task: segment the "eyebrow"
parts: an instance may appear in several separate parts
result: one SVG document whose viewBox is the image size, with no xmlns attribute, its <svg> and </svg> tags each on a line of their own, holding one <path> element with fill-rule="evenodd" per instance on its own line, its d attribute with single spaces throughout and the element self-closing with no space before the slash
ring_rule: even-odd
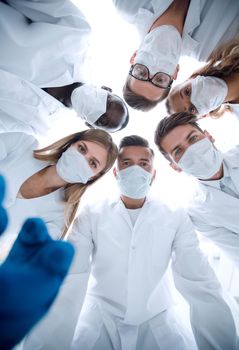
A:
<svg viewBox="0 0 239 350">
<path fill-rule="evenodd" d="M 186 137 L 186 140 L 188 140 L 195 131 L 196 133 L 196 130 L 192 130 Z M 180 147 L 180 145 L 176 145 L 171 151 L 171 154 L 175 151 Z"/>
<path fill-rule="evenodd" d="M 92 158 L 93 160 L 97 162 L 99 166 L 101 165 L 99 160 L 97 158 L 93 157 Z M 86 144 L 82 141 L 81 141 L 83 145 L 85 148 L 86 152 L 88 152 L 88 148 Z"/>
<path fill-rule="evenodd" d="M 180 89 L 179 93 L 182 99 L 183 99 L 183 97 L 182 90 Z"/>
<path fill-rule="evenodd" d="M 129 161 L 133 159 L 131 158 L 124 158 L 120 157 L 118 158 L 122 161 Z M 150 162 L 150 158 L 141 158 L 138 160 L 143 161 L 145 161 Z"/>
</svg>

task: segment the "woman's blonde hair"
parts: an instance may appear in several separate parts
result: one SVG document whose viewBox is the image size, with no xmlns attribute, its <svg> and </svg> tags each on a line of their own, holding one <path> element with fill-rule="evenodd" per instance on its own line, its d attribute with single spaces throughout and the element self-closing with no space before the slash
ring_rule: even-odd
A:
<svg viewBox="0 0 239 350">
<path fill-rule="evenodd" d="M 192 78 L 196 78 L 198 75 L 203 76 L 211 76 L 220 78 L 224 78 L 229 76 L 235 73 L 239 73 L 239 38 L 235 39 L 213 51 L 209 58 L 209 59 L 205 66 L 202 67 L 196 71 L 191 75 L 189 79 Z M 225 111 L 233 111 L 229 106 L 223 104 L 215 110 L 209 113 L 211 117 L 217 118 L 221 116 Z"/>
<path fill-rule="evenodd" d="M 101 177 L 112 167 L 116 159 L 118 152 L 117 147 L 113 141 L 111 136 L 106 132 L 102 130 L 98 129 L 89 129 L 84 131 L 78 132 L 65 137 L 42 149 L 34 150 L 33 154 L 35 159 L 56 163 L 61 156 L 64 151 L 74 143 L 81 140 L 84 141 L 90 141 L 95 143 L 103 147 L 107 152 L 107 159 L 105 167 L 98 173 L 94 179 L 90 180 L 85 184 L 79 183 L 70 183 L 65 186 L 65 197 L 64 199 L 67 204 L 66 207 L 66 215 L 65 226 L 61 234 L 60 238 L 63 239 L 67 234 L 68 229 L 73 222 L 82 196 L 88 187 L 98 180 Z"/>
</svg>

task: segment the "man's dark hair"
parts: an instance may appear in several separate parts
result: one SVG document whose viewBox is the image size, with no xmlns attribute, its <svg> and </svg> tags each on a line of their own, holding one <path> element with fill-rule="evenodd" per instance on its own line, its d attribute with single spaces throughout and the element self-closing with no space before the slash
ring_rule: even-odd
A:
<svg viewBox="0 0 239 350">
<path fill-rule="evenodd" d="M 165 89 L 165 90 L 162 96 L 158 100 L 154 101 L 147 99 L 144 97 L 133 92 L 130 87 L 129 84 L 131 77 L 130 79 L 130 75 L 127 79 L 125 84 L 123 88 L 123 95 L 125 100 L 129 106 L 135 109 L 146 112 L 154 108 L 158 103 L 162 101 L 167 97 L 170 90 L 171 89 Z"/>
<path fill-rule="evenodd" d="M 163 148 L 161 146 L 162 141 L 166 135 L 168 135 L 170 131 L 172 131 L 175 127 L 183 125 L 187 125 L 189 124 L 191 125 L 203 133 L 203 131 L 199 126 L 197 122 L 197 117 L 194 115 L 188 112 L 178 112 L 180 113 L 175 113 L 162 119 L 159 123 L 156 129 L 154 137 L 154 141 L 156 145 L 157 145 L 160 152 L 169 160 L 170 160 L 167 154 Z"/>
<path fill-rule="evenodd" d="M 140 136 L 136 135 L 129 135 L 131 136 L 127 136 L 123 138 L 122 138 L 119 144 L 119 151 L 124 147 L 135 146 L 149 148 L 152 154 L 153 157 L 154 155 L 154 151 L 150 148 L 149 143 L 147 140 Z"/>
</svg>

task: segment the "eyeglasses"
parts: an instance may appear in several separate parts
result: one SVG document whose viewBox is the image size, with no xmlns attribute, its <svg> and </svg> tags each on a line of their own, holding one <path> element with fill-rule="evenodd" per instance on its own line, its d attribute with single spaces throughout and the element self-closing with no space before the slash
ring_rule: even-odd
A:
<svg viewBox="0 0 239 350">
<path fill-rule="evenodd" d="M 170 89 L 171 86 L 173 81 L 171 78 L 171 76 L 166 73 L 161 72 L 157 72 L 151 79 L 149 70 L 146 66 L 142 64 L 137 63 L 133 65 L 132 65 L 128 74 L 138 80 L 144 81 L 148 81 L 150 82 L 157 87 L 164 89 Z"/>
</svg>

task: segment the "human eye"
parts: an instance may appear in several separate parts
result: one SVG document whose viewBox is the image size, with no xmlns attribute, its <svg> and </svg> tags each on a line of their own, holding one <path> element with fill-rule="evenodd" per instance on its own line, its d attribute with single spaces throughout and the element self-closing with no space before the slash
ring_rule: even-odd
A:
<svg viewBox="0 0 239 350">
<path fill-rule="evenodd" d="M 179 159 L 182 154 L 182 149 L 181 148 L 177 148 L 174 153 L 174 155 L 173 153 L 174 157 L 176 160 Z"/>
<path fill-rule="evenodd" d="M 124 161 L 121 163 L 125 166 L 127 166 L 131 163 L 128 161 Z"/>
<path fill-rule="evenodd" d="M 184 93 L 186 96 L 190 96 L 191 95 L 191 91 L 190 87 L 186 87 L 184 90 Z"/>
<path fill-rule="evenodd" d="M 141 167 L 146 167 L 150 164 L 146 161 L 141 161 L 140 164 Z"/>
<path fill-rule="evenodd" d="M 194 134 L 196 135 L 192 135 L 189 140 L 191 144 L 192 143 L 193 143 L 197 141 L 198 139 L 198 135 Z"/>
<path fill-rule="evenodd" d="M 104 114 L 97 120 L 96 125 L 101 126 L 106 126 L 108 123 L 108 118 L 106 113 Z M 108 104 L 107 107 L 108 109 Z"/>
<path fill-rule="evenodd" d="M 96 169 L 97 167 L 97 162 L 95 160 L 91 160 L 90 159 L 89 164 L 91 168 Z"/>
<path fill-rule="evenodd" d="M 135 67 L 133 72 L 136 77 L 142 79 L 146 79 L 148 78 L 148 74 L 146 68 L 144 66 L 139 65 L 135 66 Z"/>
<path fill-rule="evenodd" d="M 78 151 L 79 149 L 80 153 L 85 154 L 86 152 L 86 151 L 85 147 L 81 144 L 78 145 Z"/>
<path fill-rule="evenodd" d="M 196 106 L 191 105 L 188 110 L 190 113 L 195 114 L 197 113 L 197 111 L 195 107 Z"/>
</svg>

